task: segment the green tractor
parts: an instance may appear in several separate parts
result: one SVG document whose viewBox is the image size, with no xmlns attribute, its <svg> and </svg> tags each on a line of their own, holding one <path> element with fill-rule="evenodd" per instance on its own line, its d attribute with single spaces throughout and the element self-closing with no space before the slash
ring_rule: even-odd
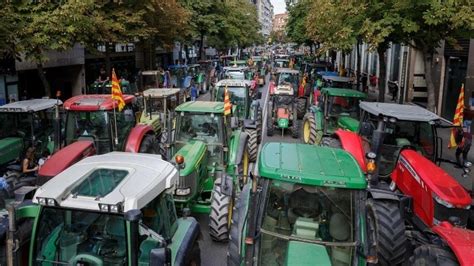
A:
<svg viewBox="0 0 474 266">
<path fill-rule="evenodd" d="M 249 159 L 251 162 L 255 162 L 257 158 L 258 145 L 261 141 L 262 123 L 261 110 L 258 94 L 250 89 L 249 82 L 238 80 L 220 80 L 215 87 L 215 96 L 214 101 L 223 102 L 224 100 L 225 89 L 227 88 L 230 96 L 230 100 L 232 104 L 232 112 L 233 116 L 237 117 L 239 121 L 239 127 L 248 134 L 249 138 L 248 137 L 247 147 L 249 154 Z"/>
<path fill-rule="evenodd" d="M 111 90 L 112 86 L 110 79 L 105 81 L 96 81 L 89 86 L 87 87 L 87 91 L 83 94 L 111 94 Z M 131 84 L 128 80 L 122 79 L 120 79 L 120 87 L 123 94 L 130 94 L 132 95 L 138 92 L 136 87 L 135 84 Z"/>
<path fill-rule="evenodd" d="M 169 128 L 171 133 L 166 145 L 167 157 L 172 158 L 181 166 L 180 175 L 174 193 L 175 202 L 179 210 L 189 208 L 192 212 L 209 214 L 210 221 L 209 226 L 211 239 L 218 241 L 224 241 L 228 240 L 229 218 L 232 210 L 234 196 L 240 187 L 247 182 L 247 176 L 249 165 L 249 154 L 247 146 L 248 135 L 238 128 L 238 123 L 235 118 L 224 116 L 224 103 L 218 102 L 195 101 L 183 103 L 175 109 L 176 116 Z"/>
<path fill-rule="evenodd" d="M 366 229 L 369 222 L 365 219 L 366 206 L 365 202 L 367 183 L 365 176 L 355 159 L 347 152 L 337 149 L 293 143 L 267 143 L 261 150 L 258 167 L 260 178 L 253 177 L 251 182 L 245 185 L 238 199 L 233 213 L 228 252 L 228 265 L 366 265 L 369 259 L 367 251 L 372 243 Z"/>
<path fill-rule="evenodd" d="M 36 190 L 32 202 L 15 203 L 9 206 L 9 223 L 6 252 L 6 262 L 0 259 L 1 265 L 87 265 L 101 266 L 106 265 L 148 266 L 161 265 L 200 265 L 200 250 L 198 240 L 201 231 L 198 222 L 191 217 L 178 218 L 173 199 L 174 186 L 180 174 L 176 166 L 164 160 L 158 155 L 116 152 L 106 154 L 88 157 L 65 170 Z M 4 251 L 3 241 L 0 247 Z"/>
<path fill-rule="evenodd" d="M 323 136 L 331 135 L 339 128 L 357 133 L 359 126 L 359 118 L 360 112 L 359 105 L 359 101 L 366 99 L 367 95 L 362 92 L 350 89 L 336 88 L 323 88 L 320 92 L 320 96 L 317 104 L 310 107 L 303 119 L 303 126 L 302 139 L 305 144 L 315 144 L 319 145 L 321 143 Z"/>
<path fill-rule="evenodd" d="M 38 153 L 40 154 L 46 149 L 52 154 L 57 147 L 55 147 L 59 142 L 59 115 L 57 107 L 63 103 L 59 100 L 51 99 L 33 99 L 6 104 L 0 107 L 0 168 L 4 168 L 7 164 L 15 162 L 21 156 L 25 149 L 31 146 L 35 146 Z"/>
</svg>

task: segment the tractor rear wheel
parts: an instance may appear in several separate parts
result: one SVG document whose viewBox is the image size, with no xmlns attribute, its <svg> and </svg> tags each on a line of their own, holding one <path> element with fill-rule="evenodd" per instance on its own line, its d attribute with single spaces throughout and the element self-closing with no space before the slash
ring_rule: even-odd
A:
<svg viewBox="0 0 474 266">
<path fill-rule="evenodd" d="M 139 152 L 139 153 L 158 154 L 159 154 L 160 147 L 159 149 L 159 143 L 155 136 L 151 135 L 152 134 L 147 134 L 143 139 L 140 145 Z"/>
<path fill-rule="evenodd" d="M 241 265 L 242 255 L 240 251 L 241 244 L 243 240 L 241 238 L 244 226 L 246 216 L 244 212 L 248 203 L 244 200 L 247 199 L 251 189 L 251 184 L 246 184 L 243 188 L 238 199 L 237 200 L 233 211 L 231 225 L 230 229 L 227 256 L 227 265 L 236 266 Z"/>
<path fill-rule="evenodd" d="M 368 199 L 367 204 L 367 220 L 368 228 L 367 233 L 369 237 L 369 243 L 371 251 L 370 254 L 377 254 L 379 265 L 398 265 L 404 263 L 406 252 L 406 245 L 407 239 L 405 233 L 405 224 L 403 219 L 397 202 L 386 200 L 380 200 Z"/>
<path fill-rule="evenodd" d="M 211 239 L 215 241 L 222 242 L 228 240 L 229 227 L 230 223 L 232 204 L 232 197 L 227 195 L 223 194 L 221 190 L 221 178 L 215 179 L 215 181 L 212 193 L 211 202 L 211 211 L 209 215 L 209 231 Z"/>
<path fill-rule="evenodd" d="M 303 128 L 302 139 L 305 144 L 316 144 L 317 139 L 317 135 L 316 124 L 313 114 L 311 112 L 307 112 L 309 113 L 306 113 L 303 119 Z"/>
<path fill-rule="evenodd" d="M 255 162 L 257 158 L 258 148 L 258 134 L 257 130 L 253 129 L 246 129 L 246 133 L 248 134 L 249 138 L 247 142 L 247 146 L 249 157 L 249 161 L 251 162 Z"/>
<path fill-rule="evenodd" d="M 300 134 L 300 128 L 299 124 L 300 124 L 298 120 L 296 119 L 294 119 L 292 123 L 293 123 L 292 126 L 292 137 L 295 138 L 299 138 Z"/>
<path fill-rule="evenodd" d="M 339 139 L 338 138 L 330 137 L 323 137 L 321 141 L 322 146 L 325 146 L 335 148 L 342 148 L 342 145 Z"/>
<path fill-rule="evenodd" d="M 297 101 L 296 109 L 297 113 L 297 117 L 298 119 L 302 119 L 304 116 L 307 110 L 306 109 L 306 104 L 307 100 L 304 98 L 298 98 Z"/>
<path fill-rule="evenodd" d="M 443 249 L 438 246 L 432 245 L 424 245 L 415 249 L 412 258 L 411 256 L 408 264 L 418 266 L 430 266 L 434 265 L 445 266 L 452 266 L 459 265 L 453 253 L 449 250 Z"/>
<path fill-rule="evenodd" d="M 273 115 L 272 104 L 273 103 L 269 102 L 268 105 L 269 106 L 267 112 L 267 119 L 266 123 L 267 131 L 267 136 L 273 136 L 274 132 L 274 128 L 272 116 Z"/>
</svg>

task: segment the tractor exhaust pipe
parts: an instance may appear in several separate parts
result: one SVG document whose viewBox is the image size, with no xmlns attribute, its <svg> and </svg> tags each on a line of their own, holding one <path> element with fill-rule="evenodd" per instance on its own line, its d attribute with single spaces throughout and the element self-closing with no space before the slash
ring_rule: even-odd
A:
<svg viewBox="0 0 474 266">
<path fill-rule="evenodd" d="M 379 166 L 378 168 L 380 161 L 380 152 L 382 144 L 384 140 L 385 132 L 385 124 L 381 117 L 378 122 L 376 130 L 375 129 L 372 136 L 371 151 L 372 153 L 376 155 L 375 160 L 375 164 L 376 166 L 374 172 L 370 174 L 369 179 L 371 188 L 372 187 L 376 187 L 379 183 Z"/>
<path fill-rule="evenodd" d="M 18 246 L 18 242 L 15 238 L 16 232 L 16 222 L 15 209 L 15 205 L 10 203 L 7 207 L 9 223 L 6 246 L 6 260 L 7 266 L 14 266 L 14 255 L 13 255 L 16 250 Z"/>
</svg>

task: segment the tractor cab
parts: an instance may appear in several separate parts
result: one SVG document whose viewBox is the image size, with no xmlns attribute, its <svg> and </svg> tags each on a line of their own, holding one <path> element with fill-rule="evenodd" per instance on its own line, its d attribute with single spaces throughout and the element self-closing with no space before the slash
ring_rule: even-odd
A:
<svg viewBox="0 0 474 266">
<path fill-rule="evenodd" d="M 433 162 L 443 161 L 450 162 L 439 157 L 443 154 L 441 140 L 437 133 L 437 129 L 441 127 L 448 127 L 452 126 L 450 122 L 442 119 L 435 114 L 421 107 L 414 105 L 405 105 L 389 103 L 369 102 L 361 102 L 360 107 L 362 111 L 361 121 L 359 133 L 362 137 L 365 147 L 370 147 L 378 156 L 380 161 L 378 167 L 380 176 L 389 176 L 394 169 L 401 150 L 406 148 L 410 148 L 415 150 L 424 157 Z"/>
<path fill-rule="evenodd" d="M 142 124 L 147 124 L 151 126 L 158 132 L 160 127 L 165 125 L 169 115 L 179 105 L 184 102 L 184 96 L 180 89 L 158 88 L 154 88 L 152 89 L 148 89 L 143 92 L 143 110 L 141 113 L 139 123 Z"/>
<path fill-rule="evenodd" d="M 0 106 L 0 167 L 13 162 L 21 157 L 28 147 L 35 146 L 39 156 L 43 151 L 48 150 L 51 154 L 58 148 L 59 140 L 59 123 L 60 119 L 57 107 L 63 104 L 60 100 L 52 99 L 34 99 L 30 100 L 20 101 Z"/>
<path fill-rule="evenodd" d="M 342 77 L 335 75 L 331 74 L 329 75 L 325 75 L 321 76 L 322 86 L 323 87 L 342 88 L 346 88 L 351 89 L 352 87 L 353 80 L 351 78 L 347 77 Z M 337 73 L 335 72 L 330 72 L 333 73 Z"/>
<path fill-rule="evenodd" d="M 164 83 L 165 77 L 165 75 L 168 75 L 168 72 L 163 72 L 156 70 L 150 70 L 146 71 L 142 71 L 140 74 L 140 88 L 141 86 L 140 92 L 142 92 L 148 89 L 154 88 L 158 88 L 162 87 Z M 169 80 L 170 77 L 166 77 Z"/>
<path fill-rule="evenodd" d="M 87 87 L 87 91 L 83 94 L 105 94 L 110 95 L 111 93 L 112 84 L 110 80 L 107 80 L 102 82 L 100 81 L 95 81 L 94 83 Z M 130 83 L 129 81 L 124 79 L 120 79 L 119 81 L 122 92 L 122 93 L 127 94 L 133 94 L 138 92 L 136 87 L 135 85 Z"/>
<path fill-rule="evenodd" d="M 228 265 L 241 265 L 251 261 L 254 265 L 312 265 L 316 261 L 322 265 L 365 265 L 365 256 L 356 250 L 363 250 L 362 243 L 366 243 L 365 234 L 365 216 L 357 215 L 365 210 L 364 197 L 367 184 L 365 176 L 352 156 L 343 150 L 292 143 L 267 143 L 262 147 L 258 167 L 260 176 L 253 185 L 249 185 L 242 190 L 234 214 L 232 226 L 243 230 L 234 230 L 229 245 Z"/>
<path fill-rule="evenodd" d="M 225 79 L 245 80 L 252 80 L 252 73 L 250 69 L 246 66 L 235 66 L 231 67 L 224 67 L 224 73 L 223 75 Z"/>
<path fill-rule="evenodd" d="M 224 102 L 225 90 L 227 89 L 229 93 L 231 103 L 234 109 L 233 112 L 235 114 L 240 118 L 247 118 L 249 115 L 250 106 L 251 102 L 250 95 L 250 82 L 246 81 L 227 79 L 218 82 L 215 86 L 215 101 L 220 102 Z"/>
<path fill-rule="evenodd" d="M 274 94 L 287 94 L 296 95 L 297 93 L 298 87 L 300 82 L 299 73 L 297 70 L 293 70 L 288 68 L 280 68 L 276 70 L 276 73 L 274 78 L 275 86 L 276 88 L 272 91 L 269 93 Z"/>
<path fill-rule="evenodd" d="M 105 155 L 92 156 L 81 161 L 67 169 L 38 189 L 34 195 L 32 203 L 20 205 L 16 210 L 16 221 L 31 220 L 27 224 L 33 227 L 29 234 L 13 231 L 12 235 L 18 233 L 13 240 L 22 240 L 15 250 L 9 250 L 14 258 L 19 259 L 18 265 L 155 265 L 160 261 L 174 264 L 178 261 L 199 261 L 199 252 L 195 253 L 194 247 L 199 251 L 197 240 L 199 233 L 199 226 L 194 218 L 178 218 L 172 195 L 174 186 L 179 174 L 175 166 L 161 159 L 160 155 L 138 154 L 113 152 Z"/>
<path fill-rule="evenodd" d="M 273 68 L 288 68 L 289 66 L 289 59 L 278 59 L 278 58 L 274 60 L 274 64 Z"/>
</svg>

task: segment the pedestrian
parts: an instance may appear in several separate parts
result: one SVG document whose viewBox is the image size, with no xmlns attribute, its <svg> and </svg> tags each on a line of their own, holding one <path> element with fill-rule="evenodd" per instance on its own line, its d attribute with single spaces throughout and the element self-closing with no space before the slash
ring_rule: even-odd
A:
<svg viewBox="0 0 474 266">
<path fill-rule="evenodd" d="M 29 147 L 26 152 L 25 157 L 22 162 L 22 173 L 25 174 L 29 174 L 33 173 L 33 174 L 38 170 L 38 166 L 35 161 L 35 148 L 33 147 Z"/>
<path fill-rule="evenodd" d="M 196 100 L 198 96 L 198 92 L 197 87 L 196 88 L 194 81 L 191 86 L 191 101 L 196 101 Z"/>
<path fill-rule="evenodd" d="M 41 168 L 41 166 L 43 166 L 46 161 L 51 157 L 51 155 L 48 149 L 45 149 L 42 154 L 42 156 L 38 161 L 39 168 Z"/>
<path fill-rule="evenodd" d="M 464 120 L 462 128 L 458 128 L 456 134 L 455 140 L 457 145 L 456 150 L 456 157 L 457 167 L 462 168 L 467 161 L 467 157 L 469 152 L 472 144 L 471 124 L 471 120 Z M 462 155 L 462 162 L 461 159 L 461 153 Z"/>
</svg>

